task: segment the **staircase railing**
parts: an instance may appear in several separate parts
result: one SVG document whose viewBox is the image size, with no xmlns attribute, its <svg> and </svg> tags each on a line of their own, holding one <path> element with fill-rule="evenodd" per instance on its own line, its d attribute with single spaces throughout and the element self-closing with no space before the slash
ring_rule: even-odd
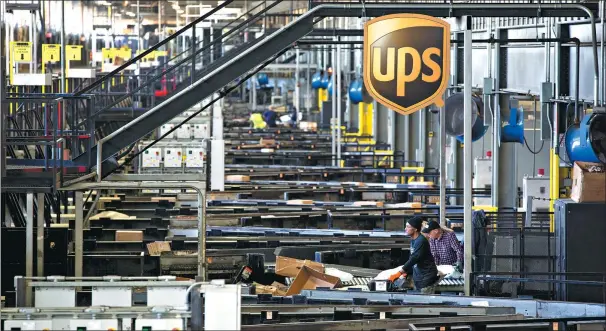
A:
<svg viewBox="0 0 606 331">
<path fill-rule="evenodd" d="M 135 64 L 167 44 L 171 41 L 182 35 L 187 31 L 210 17 L 222 9 L 234 2 L 236 0 L 227 0 L 198 18 L 181 29 L 133 58 L 120 66 L 105 76 L 95 81 L 85 88 L 75 93 L 74 95 L 78 96 L 92 92 L 96 88 L 105 83 L 108 83 L 111 78 L 115 78 L 120 73 L 134 64 Z"/>
<path fill-rule="evenodd" d="M 191 47 L 171 58 L 163 67 L 155 69 L 147 73 L 148 78 L 136 87 L 97 110 L 92 114 L 92 118 L 97 118 L 126 100 L 133 99 L 139 93 L 146 90 L 153 89 L 154 85 L 163 80 L 167 83 L 174 79 L 175 87 L 166 97 L 173 95 L 183 90 L 210 71 L 223 63 L 233 55 L 243 50 L 250 44 L 263 38 L 264 36 L 245 42 L 244 34 L 252 27 L 258 24 L 267 12 L 279 4 L 283 0 L 277 0 L 261 9 L 262 2 L 235 20 L 228 23 L 224 28 L 231 27 L 228 31 L 216 37 L 210 42 L 204 44 L 198 48 L 203 42 L 193 42 Z M 104 81 L 106 82 L 119 73 L 119 69 L 124 69 L 132 65 L 137 59 L 136 57 L 93 84 L 86 89 L 92 91 L 101 87 Z M 175 34 L 183 34 L 185 29 L 191 28 L 195 31 L 195 22 L 201 22 L 202 18 L 197 20 Z M 230 44 L 236 46 L 227 52 L 217 51 L 217 47 L 222 47 Z M 139 60 L 143 58 L 142 53 L 138 58 Z M 199 68 L 199 64 L 205 65 Z M 157 48 L 158 44 L 151 49 Z M 250 13 L 259 10 L 254 14 Z M 101 134 L 101 138 L 106 135 Z"/>
</svg>

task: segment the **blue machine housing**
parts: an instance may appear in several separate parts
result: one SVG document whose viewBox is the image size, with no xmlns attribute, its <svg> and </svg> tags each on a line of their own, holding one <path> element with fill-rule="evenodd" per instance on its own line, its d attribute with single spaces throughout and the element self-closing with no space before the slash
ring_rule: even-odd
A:
<svg viewBox="0 0 606 331">
<path fill-rule="evenodd" d="M 329 75 L 325 72 L 322 76 L 320 82 L 320 88 L 325 89 L 327 89 L 330 81 L 331 81 Z"/>
<path fill-rule="evenodd" d="M 267 85 L 269 83 L 269 79 L 267 74 L 265 73 L 259 73 L 257 76 L 257 80 L 259 84 L 259 85 L 264 86 L 262 85 Z"/>
<path fill-rule="evenodd" d="M 461 116 L 463 111 L 463 102 L 464 98 L 463 93 L 456 93 L 447 98 L 446 103 L 446 108 L 442 111 L 447 111 L 447 123 L 450 121 L 457 122 L 451 126 L 459 128 L 458 133 L 463 132 L 463 116 Z M 488 127 L 484 125 L 483 115 L 484 113 L 484 106 L 481 98 L 476 95 L 472 95 L 472 100 L 473 106 L 472 110 L 474 113 L 474 122 L 472 128 L 472 141 L 476 141 L 483 137 L 487 131 Z M 450 126 L 447 125 L 447 133 L 456 137 L 457 140 L 462 143 L 464 142 L 464 134 L 455 135 L 454 132 L 449 133 Z M 459 115 L 455 115 L 456 112 Z"/>
<path fill-rule="evenodd" d="M 349 97 L 351 102 L 355 104 L 357 104 L 361 102 L 363 102 L 363 84 L 362 82 L 358 80 L 354 80 L 350 85 L 349 92 Z"/>
<path fill-rule="evenodd" d="M 508 124 L 501 128 L 501 142 L 504 143 L 516 142 L 522 144 L 524 143 L 524 133 L 523 116 L 523 112 L 521 108 L 513 107 L 510 106 L 510 116 Z"/>
<path fill-rule="evenodd" d="M 583 117 L 579 126 L 572 126 L 567 130 L 565 138 L 565 146 L 569 160 L 572 162 L 590 162 L 599 163 L 600 161 L 592 145 L 590 133 L 590 125 L 593 114 L 588 114 Z"/>
<path fill-rule="evenodd" d="M 322 82 L 321 84 L 322 76 L 321 72 L 317 72 L 315 73 L 314 73 L 311 79 L 311 87 L 314 89 L 318 89 L 322 88 Z"/>
</svg>

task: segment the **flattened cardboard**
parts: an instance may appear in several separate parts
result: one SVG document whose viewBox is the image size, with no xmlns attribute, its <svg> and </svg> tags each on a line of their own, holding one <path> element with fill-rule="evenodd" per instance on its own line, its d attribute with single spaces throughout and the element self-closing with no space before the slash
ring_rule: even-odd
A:
<svg viewBox="0 0 606 331">
<path fill-rule="evenodd" d="M 340 285 L 340 280 L 338 277 L 330 276 L 312 269 L 306 266 L 303 266 L 300 271 L 297 275 L 286 293 L 286 297 L 287 296 L 299 294 L 303 290 L 313 290 L 319 287 L 326 287 L 332 289 Z"/>
<path fill-rule="evenodd" d="M 573 170 L 573 180 L 571 194 L 571 199 L 576 202 L 606 202 L 606 172 L 588 172 L 588 169 L 594 166 L 605 168 L 602 164 L 582 162 L 575 162 Z"/>
<path fill-rule="evenodd" d="M 148 243 L 147 246 L 148 252 L 150 256 L 160 256 L 162 252 L 164 252 L 171 251 L 170 242 L 166 241 L 155 241 L 157 242 Z"/>
<path fill-rule="evenodd" d="M 280 256 L 276 256 L 276 274 L 287 277 L 296 277 L 299 273 L 302 267 L 306 266 L 312 269 L 321 273 L 324 273 L 324 265 L 320 263 L 308 260 L 302 260 Z"/>
<path fill-rule="evenodd" d="M 137 242 L 143 241 L 143 232 L 141 231 L 132 231 L 134 230 L 129 231 L 121 230 L 117 230 L 115 234 L 115 241 L 139 241 Z"/>
</svg>

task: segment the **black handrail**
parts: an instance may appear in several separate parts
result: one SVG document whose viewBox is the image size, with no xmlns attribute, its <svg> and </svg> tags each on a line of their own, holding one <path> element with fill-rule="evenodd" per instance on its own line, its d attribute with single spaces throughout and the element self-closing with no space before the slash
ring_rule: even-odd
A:
<svg viewBox="0 0 606 331">
<path fill-rule="evenodd" d="M 74 95 L 77 96 L 81 95 L 90 91 L 104 82 L 110 77 L 112 77 L 149 54 L 163 46 L 180 35 L 185 31 L 191 28 L 214 14 L 218 11 L 224 8 L 235 1 L 233 0 L 227 0 L 187 25 L 175 33 L 171 35 L 157 44 L 133 58 L 111 72 L 109 74 L 98 80 L 97 80 L 87 87 L 82 90 L 75 93 Z"/>
</svg>

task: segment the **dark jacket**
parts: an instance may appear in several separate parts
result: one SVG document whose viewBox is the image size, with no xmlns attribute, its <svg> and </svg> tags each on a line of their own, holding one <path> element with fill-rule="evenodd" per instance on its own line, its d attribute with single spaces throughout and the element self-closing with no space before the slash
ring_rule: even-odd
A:
<svg viewBox="0 0 606 331">
<path fill-rule="evenodd" d="M 430 249 L 429 242 L 423 235 L 419 235 L 416 239 L 412 240 L 410 246 L 410 256 L 408 261 L 404 264 L 403 269 L 408 275 L 412 274 L 415 287 L 418 290 L 433 285 L 438 279 L 438 272 L 432 255 Z"/>
<path fill-rule="evenodd" d="M 270 110 L 268 110 L 263 113 L 263 117 L 268 127 L 277 127 L 276 121 L 277 119 L 277 115 L 274 111 Z"/>
</svg>

